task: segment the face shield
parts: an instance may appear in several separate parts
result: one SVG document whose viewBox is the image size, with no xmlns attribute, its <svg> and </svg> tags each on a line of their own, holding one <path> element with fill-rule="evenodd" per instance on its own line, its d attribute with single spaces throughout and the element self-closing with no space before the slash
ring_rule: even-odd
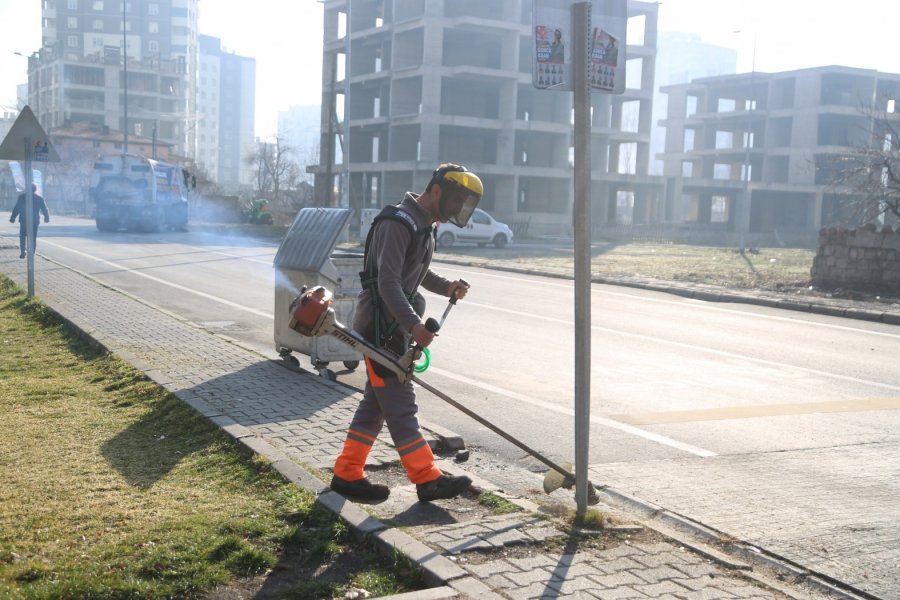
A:
<svg viewBox="0 0 900 600">
<path fill-rule="evenodd" d="M 439 207 L 442 219 L 455 225 L 460 228 L 465 227 L 483 195 L 483 186 L 481 180 L 473 173 L 466 171 L 449 171 L 444 173 L 440 182 L 442 193 L 439 203 Z M 447 181 L 452 185 L 446 185 Z"/>
</svg>

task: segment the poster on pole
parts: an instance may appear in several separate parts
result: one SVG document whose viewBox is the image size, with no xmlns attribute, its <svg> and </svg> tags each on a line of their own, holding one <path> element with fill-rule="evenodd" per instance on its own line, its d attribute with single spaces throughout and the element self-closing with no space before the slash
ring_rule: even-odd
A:
<svg viewBox="0 0 900 600">
<path fill-rule="evenodd" d="M 571 68 L 573 48 L 571 44 L 572 10 L 575 0 L 534 0 L 533 11 L 534 50 L 533 73 L 533 84 L 535 88 L 563 91 L 573 91 Z M 588 83 L 590 89 L 601 93 L 622 94 L 625 90 L 626 43 L 627 19 L 627 0 L 592 0 L 591 5 L 591 36 L 588 61 L 589 68 Z"/>
<path fill-rule="evenodd" d="M 24 172 L 18 161 L 9 161 L 8 165 L 13 178 L 17 193 L 21 193 L 25 191 L 26 187 L 26 180 Z M 42 173 L 39 169 L 32 169 L 32 181 L 37 187 L 37 193 L 43 196 Z"/>
<path fill-rule="evenodd" d="M 570 41 L 571 25 L 571 15 L 569 9 L 555 9 L 549 8 L 540 12 L 540 18 L 535 11 L 534 37 L 535 43 L 535 57 L 533 73 L 533 80 L 534 86 L 540 89 L 548 89 L 571 90 L 572 86 L 570 73 L 571 55 L 566 57 L 566 47 Z"/>
<path fill-rule="evenodd" d="M 595 91 L 614 94 L 622 94 L 625 90 L 626 40 L 627 24 L 627 0 L 595 0 L 593 4 L 591 44 L 588 80 L 589 87 Z"/>
</svg>

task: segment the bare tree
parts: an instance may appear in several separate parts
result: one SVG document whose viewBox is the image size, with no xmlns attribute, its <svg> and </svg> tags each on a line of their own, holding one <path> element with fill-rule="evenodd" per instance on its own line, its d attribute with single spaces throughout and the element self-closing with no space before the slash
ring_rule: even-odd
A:
<svg viewBox="0 0 900 600">
<path fill-rule="evenodd" d="M 293 158 L 295 152 L 292 146 L 286 143 L 280 136 L 276 136 L 273 142 L 262 142 L 258 144 L 256 150 L 246 158 L 246 163 L 253 168 L 256 178 L 256 191 L 259 196 L 275 201 L 279 201 L 283 191 L 296 188 L 298 182 L 300 178 L 300 167 Z"/>
<path fill-rule="evenodd" d="M 900 220 L 900 130 L 897 126 L 897 122 L 879 117 L 878 113 L 870 108 L 865 108 L 860 111 L 867 117 L 871 128 L 866 137 L 871 137 L 871 143 L 857 147 L 847 154 L 836 158 L 833 164 L 821 164 L 816 168 L 833 170 L 832 187 L 838 191 L 851 192 L 855 198 L 850 202 L 853 214 L 861 224 L 871 223 L 880 219 L 882 215 L 891 215 Z"/>
<path fill-rule="evenodd" d="M 191 171 L 192 178 L 191 185 L 192 190 L 196 190 L 201 193 L 211 195 L 222 195 L 224 192 L 218 184 L 214 180 L 210 174 L 206 166 L 197 164 Z"/>
</svg>

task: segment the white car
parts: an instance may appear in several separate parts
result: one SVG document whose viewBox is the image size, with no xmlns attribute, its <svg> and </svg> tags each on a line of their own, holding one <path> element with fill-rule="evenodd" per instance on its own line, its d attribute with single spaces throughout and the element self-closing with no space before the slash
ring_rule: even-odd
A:
<svg viewBox="0 0 900 600">
<path fill-rule="evenodd" d="M 502 248 L 512 241 L 513 233 L 509 226 L 496 220 L 484 210 L 476 208 L 465 227 L 460 228 L 451 223 L 441 223 L 438 230 L 438 246 L 447 248 L 458 242 L 471 242 L 476 243 L 481 247 L 491 243 L 498 248 Z"/>
</svg>

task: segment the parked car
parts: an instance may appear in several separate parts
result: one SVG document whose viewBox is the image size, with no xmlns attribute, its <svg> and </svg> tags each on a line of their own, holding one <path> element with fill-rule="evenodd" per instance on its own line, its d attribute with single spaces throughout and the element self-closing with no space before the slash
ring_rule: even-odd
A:
<svg viewBox="0 0 900 600">
<path fill-rule="evenodd" d="M 502 248 L 512 241 L 513 233 L 508 225 L 496 220 L 484 210 L 476 208 L 465 228 L 460 228 L 451 223 L 442 223 L 438 230 L 438 246 L 447 248 L 458 242 L 471 242 L 476 243 L 481 247 L 491 243 L 498 248 Z"/>
</svg>

